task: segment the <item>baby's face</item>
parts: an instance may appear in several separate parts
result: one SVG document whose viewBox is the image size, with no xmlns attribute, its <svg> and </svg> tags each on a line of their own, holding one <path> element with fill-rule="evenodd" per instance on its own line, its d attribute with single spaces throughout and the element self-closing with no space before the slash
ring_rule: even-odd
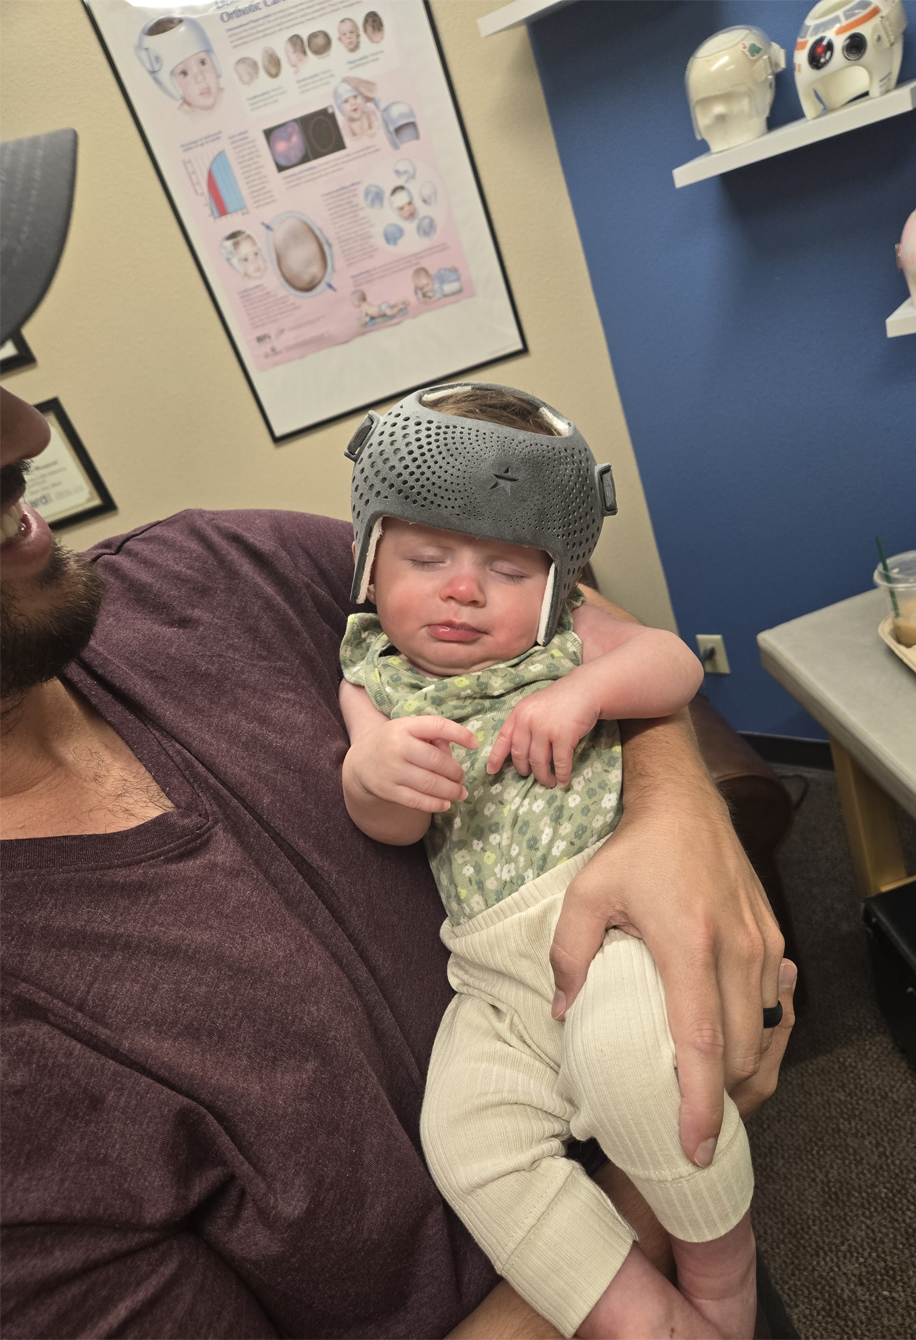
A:
<svg viewBox="0 0 916 1340">
<path fill-rule="evenodd" d="M 369 597 L 375 602 L 381 624 L 394 646 L 418 668 L 435 676 L 451 676 L 476 671 L 521 654 L 535 644 L 550 564 L 549 555 L 538 549 L 485 540 L 386 518 L 375 559 Z"/>
<path fill-rule="evenodd" d="M 416 214 L 416 205 L 413 199 L 407 194 L 403 193 L 398 195 L 395 200 L 396 212 L 404 220 L 412 220 Z"/>
<path fill-rule="evenodd" d="M 351 122 L 356 122 L 360 120 L 363 114 L 364 105 L 364 101 L 360 94 L 354 93 L 353 95 L 346 97 L 341 100 L 341 108 L 345 117 Z"/>
<path fill-rule="evenodd" d="M 341 21 L 338 26 L 338 38 L 347 51 L 354 52 L 358 49 L 360 42 L 360 32 L 355 22 L 348 18 Z"/>
<path fill-rule="evenodd" d="M 423 296 L 431 296 L 434 292 L 434 283 L 433 278 L 428 270 L 417 270 L 414 275 L 414 286 Z"/>
<path fill-rule="evenodd" d="M 183 101 L 189 106 L 202 111 L 207 111 L 215 107 L 221 90 L 216 70 L 209 52 L 201 51 L 174 67 L 171 73 L 182 95 Z"/>
<path fill-rule="evenodd" d="M 241 241 L 236 249 L 236 253 L 242 273 L 247 278 L 253 280 L 260 279 L 264 275 L 266 267 L 265 258 L 258 244 L 251 237 Z"/>
</svg>

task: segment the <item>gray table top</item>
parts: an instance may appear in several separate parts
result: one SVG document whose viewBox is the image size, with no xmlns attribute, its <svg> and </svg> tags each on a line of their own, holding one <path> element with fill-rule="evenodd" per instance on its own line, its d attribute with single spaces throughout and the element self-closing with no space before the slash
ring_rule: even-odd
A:
<svg viewBox="0 0 916 1340">
<path fill-rule="evenodd" d="M 877 627 L 887 612 L 885 595 L 876 589 L 840 602 L 758 634 L 762 665 L 893 798 L 916 817 L 916 675 L 880 638 Z"/>
</svg>

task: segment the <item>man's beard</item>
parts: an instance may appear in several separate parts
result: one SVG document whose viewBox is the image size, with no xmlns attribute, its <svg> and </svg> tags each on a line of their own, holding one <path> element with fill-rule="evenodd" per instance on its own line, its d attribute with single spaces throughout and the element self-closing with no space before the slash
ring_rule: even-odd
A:
<svg viewBox="0 0 916 1340">
<path fill-rule="evenodd" d="M 0 637 L 2 644 L 0 663 L 0 692 L 5 708 L 16 705 L 28 691 L 57 677 L 86 647 L 94 630 L 102 601 L 104 581 L 93 563 L 66 550 L 56 541 L 45 570 L 29 584 L 32 591 L 44 593 L 39 611 L 29 614 L 22 609 L 22 602 L 11 593 L 4 592 L 0 612 Z"/>
</svg>

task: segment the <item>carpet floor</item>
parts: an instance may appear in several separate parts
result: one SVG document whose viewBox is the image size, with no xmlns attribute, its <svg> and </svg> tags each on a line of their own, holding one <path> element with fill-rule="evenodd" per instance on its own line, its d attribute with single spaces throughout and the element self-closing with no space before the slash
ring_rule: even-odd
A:
<svg viewBox="0 0 916 1340">
<path fill-rule="evenodd" d="M 808 1001 L 791 1038 L 776 1095 L 748 1122 L 756 1176 L 753 1216 L 759 1244 L 774 1282 L 803 1340 L 916 1340 L 916 1075 L 895 1045 L 875 1000 L 861 915 L 842 824 L 835 777 L 831 772 L 777 768 L 796 795 L 808 784 L 791 833 L 779 853 L 779 863 L 798 935 L 800 966 L 808 985 Z M 908 871 L 916 870 L 916 822 L 901 814 L 901 830 Z"/>
</svg>

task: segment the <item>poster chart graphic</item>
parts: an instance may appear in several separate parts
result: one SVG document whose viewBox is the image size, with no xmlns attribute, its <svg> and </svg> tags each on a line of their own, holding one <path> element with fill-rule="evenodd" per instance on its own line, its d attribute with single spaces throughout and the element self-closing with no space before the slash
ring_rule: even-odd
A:
<svg viewBox="0 0 916 1340">
<path fill-rule="evenodd" d="M 210 0 L 196 4 L 144 4 L 129 0 L 84 0 L 275 441 L 423 383 L 436 381 L 526 349 L 435 37 L 424 0 L 378 0 L 379 8 L 333 0 Z"/>
</svg>

